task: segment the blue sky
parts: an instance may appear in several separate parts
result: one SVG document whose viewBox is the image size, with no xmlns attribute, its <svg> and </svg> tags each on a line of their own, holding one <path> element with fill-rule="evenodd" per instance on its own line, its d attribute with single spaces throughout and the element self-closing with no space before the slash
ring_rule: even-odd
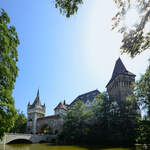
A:
<svg viewBox="0 0 150 150">
<path fill-rule="evenodd" d="M 66 19 L 65 16 L 60 15 L 59 11 L 54 6 L 54 1 L 50 0 L 21 0 L 23 1 L 15 0 L 0 0 L 0 7 L 3 8 L 7 12 L 11 19 L 11 25 L 15 26 L 20 40 L 20 44 L 18 48 L 19 60 L 18 64 L 19 72 L 15 87 L 13 94 L 16 108 L 26 113 L 26 110 L 28 102 L 32 103 L 36 97 L 37 89 L 40 88 L 40 94 L 41 102 L 46 104 L 46 114 L 48 115 L 53 114 L 53 109 L 59 102 L 65 99 L 68 104 L 79 95 L 92 90 L 98 89 L 102 91 L 106 90 L 105 87 L 111 77 L 111 76 L 116 59 L 120 56 L 124 63 L 127 69 L 137 75 L 137 80 L 145 70 L 148 64 L 149 52 L 147 51 L 132 59 L 127 55 L 120 55 L 119 50 L 121 43 L 122 36 L 116 31 L 112 31 L 111 28 L 112 23 L 111 18 L 115 15 L 116 9 L 113 1 L 104 1 L 94 0 L 94 2 L 90 0 L 84 2 L 84 5 L 80 6 L 79 12 L 69 19 Z"/>
</svg>

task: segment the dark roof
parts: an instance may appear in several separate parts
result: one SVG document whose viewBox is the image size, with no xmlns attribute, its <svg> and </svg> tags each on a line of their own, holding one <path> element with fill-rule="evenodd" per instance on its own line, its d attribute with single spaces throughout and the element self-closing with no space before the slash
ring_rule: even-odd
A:
<svg viewBox="0 0 150 150">
<path fill-rule="evenodd" d="M 39 94 L 39 89 L 38 89 L 36 98 L 35 99 L 32 105 L 29 105 L 30 108 L 34 108 L 36 106 L 34 105 L 42 106 L 44 105 L 41 105 Z"/>
<path fill-rule="evenodd" d="M 117 76 L 120 74 L 122 74 L 131 76 L 135 76 L 136 75 L 132 73 L 127 70 L 124 65 L 121 59 L 119 58 L 118 58 L 115 65 L 112 76 L 110 80 L 106 86 L 107 87 L 116 77 Z"/>
<path fill-rule="evenodd" d="M 53 119 L 57 119 L 61 117 L 58 115 L 52 115 L 50 116 L 42 117 L 37 119 L 37 121 L 44 120 L 48 120 L 51 119 L 49 120 Z"/>
<path fill-rule="evenodd" d="M 61 101 L 55 108 L 54 110 L 58 109 L 62 109 L 67 110 L 66 104 L 65 106 Z"/>
<path fill-rule="evenodd" d="M 83 101 L 85 104 L 88 99 L 91 103 L 97 95 L 101 93 L 97 90 L 93 90 L 95 91 L 91 91 L 87 93 L 80 95 L 69 105 L 71 106 L 72 105 L 79 100 Z"/>
</svg>

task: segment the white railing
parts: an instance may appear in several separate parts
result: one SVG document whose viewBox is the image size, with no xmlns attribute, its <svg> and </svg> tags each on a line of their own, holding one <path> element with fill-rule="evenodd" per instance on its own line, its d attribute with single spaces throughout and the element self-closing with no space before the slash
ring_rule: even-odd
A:
<svg viewBox="0 0 150 150">
<path fill-rule="evenodd" d="M 30 136 L 34 134 L 30 134 L 20 133 L 6 133 L 6 135 L 23 135 L 28 136 L 26 135 Z"/>
</svg>

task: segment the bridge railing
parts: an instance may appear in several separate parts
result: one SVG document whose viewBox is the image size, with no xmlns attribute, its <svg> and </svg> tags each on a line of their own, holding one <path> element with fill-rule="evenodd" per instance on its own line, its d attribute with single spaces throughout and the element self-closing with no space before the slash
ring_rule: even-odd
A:
<svg viewBox="0 0 150 150">
<path fill-rule="evenodd" d="M 30 134 L 20 133 L 6 133 L 6 135 L 25 135 L 28 136 L 26 135 L 30 136 L 34 134 Z"/>
</svg>

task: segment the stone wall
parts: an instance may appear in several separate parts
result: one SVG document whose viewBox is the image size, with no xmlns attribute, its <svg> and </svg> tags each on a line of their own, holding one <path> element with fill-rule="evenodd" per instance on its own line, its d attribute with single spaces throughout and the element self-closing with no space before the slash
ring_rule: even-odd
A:
<svg viewBox="0 0 150 150">
<path fill-rule="evenodd" d="M 108 93 L 110 97 L 114 98 L 116 100 L 125 100 L 126 97 L 131 94 L 131 86 L 134 81 L 135 83 L 135 78 L 133 76 L 123 75 L 121 74 L 119 75 L 111 82 L 107 88 Z"/>
<path fill-rule="evenodd" d="M 53 134 L 56 134 L 60 129 L 61 131 L 62 126 L 64 122 L 64 121 L 61 117 L 57 116 L 55 117 L 54 115 L 54 118 L 49 117 L 45 117 L 40 119 L 40 117 L 37 121 L 37 128 L 36 126 L 38 132 L 43 126 L 48 125 L 51 129 Z"/>
</svg>

